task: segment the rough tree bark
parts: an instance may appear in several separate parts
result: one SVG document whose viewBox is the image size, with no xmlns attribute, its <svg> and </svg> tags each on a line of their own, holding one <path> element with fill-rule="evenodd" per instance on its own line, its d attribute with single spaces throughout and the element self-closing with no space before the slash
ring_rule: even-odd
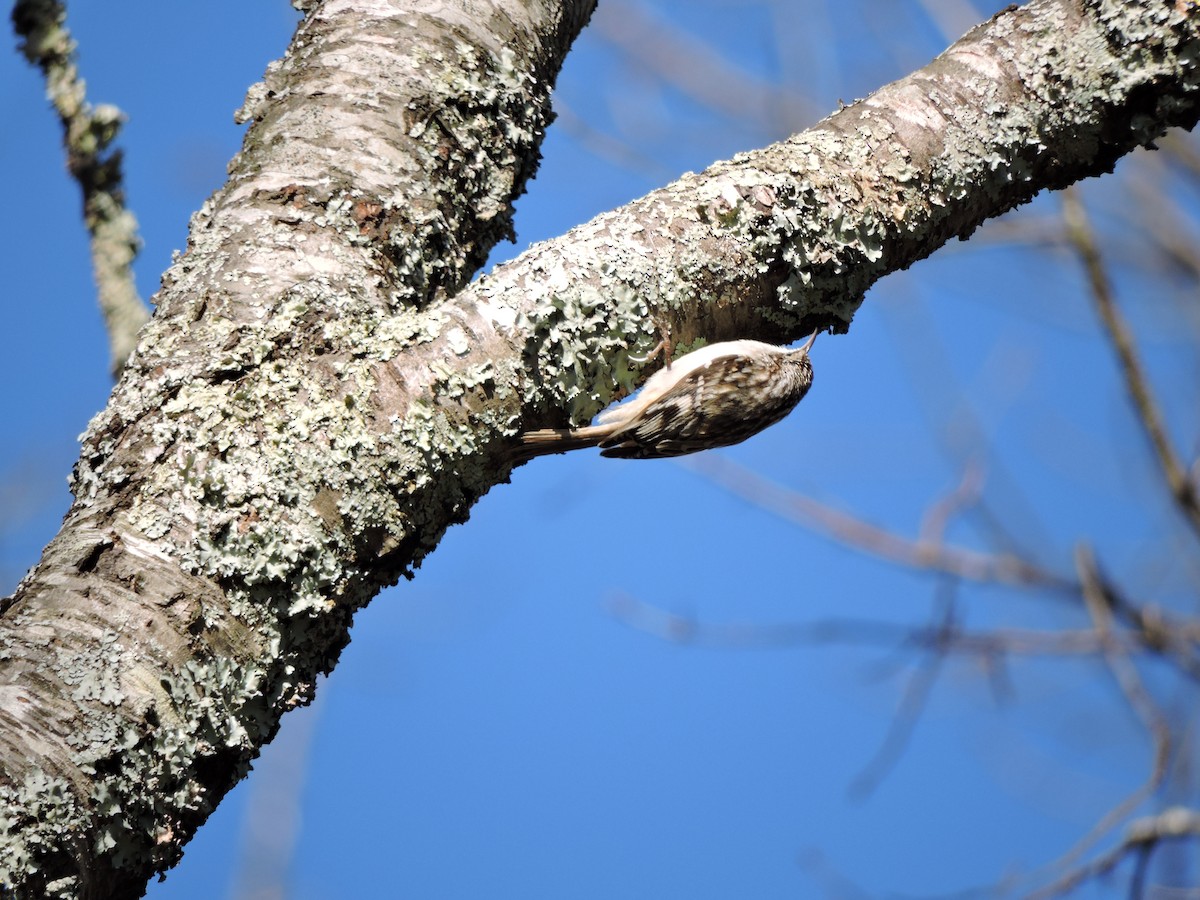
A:
<svg viewBox="0 0 1200 900">
<path fill-rule="evenodd" d="M 535 166 L 554 76 L 592 0 L 472 0 L 459 3 L 328 0 L 313 5 L 287 53 L 250 92 L 243 114 L 252 124 L 226 184 L 193 218 L 188 249 L 164 276 L 156 311 L 106 409 L 90 423 L 73 477 L 74 504 L 41 561 L 0 608 L 0 876 L 12 896 L 140 896 L 150 876 L 174 864 L 187 840 L 276 731 L 282 713 L 311 699 L 315 678 L 335 665 L 353 612 L 414 567 L 483 492 L 507 478 L 512 437 L 522 428 L 582 421 L 647 375 L 632 359 L 656 344 L 661 323 L 679 344 L 744 337 L 791 341 L 817 325 L 844 332 L 869 285 L 1037 193 L 1108 171 L 1122 154 L 1200 116 L 1196 4 L 1179 0 L 1041 0 L 998 14 L 921 70 L 786 141 L 713 166 L 544 244 L 468 286 L 495 241 L 511 233 L 511 204 Z"/>
</svg>

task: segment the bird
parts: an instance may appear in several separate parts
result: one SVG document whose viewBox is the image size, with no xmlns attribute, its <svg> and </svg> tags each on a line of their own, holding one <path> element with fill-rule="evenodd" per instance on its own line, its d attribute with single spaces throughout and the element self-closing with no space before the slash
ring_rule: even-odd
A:
<svg viewBox="0 0 1200 900">
<path fill-rule="evenodd" d="M 803 346 L 796 349 L 745 339 L 710 344 L 682 356 L 655 373 L 632 399 L 608 407 L 596 417 L 596 424 L 578 428 L 545 429 L 523 432 L 516 454 L 522 461 L 539 456 L 598 446 L 605 457 L 644 459 L 674 457 L 739 443 L 783 419 L 805 396 L 812 384 L 813 374 L 809 353 L 820 329 L 816 330 Z"/>
</svg>

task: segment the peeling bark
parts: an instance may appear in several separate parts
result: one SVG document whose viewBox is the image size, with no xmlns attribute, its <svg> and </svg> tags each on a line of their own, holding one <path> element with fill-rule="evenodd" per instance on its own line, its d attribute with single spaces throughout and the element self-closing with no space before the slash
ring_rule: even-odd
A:
<svg viewBox="0 0 1200 900">
<path fill-rule="evenodd" d="M 333 668 L 354 611 L 415 566 L 490 487 L 508 478 L 511 437 L 523 428 L 582 421 L 647 375 L 632 358 L 658 342 L 656 321 L 668 324 L 681 351 L 701 340 L 797 338 L 817 324 L 845 332 L 868 286 L 1037 193 L 1110 170 L 1120 155 L 1198 117 L 1197 14 L 1192 3 L 1042 0 L 996 15 L 923 69 L 788 140 L 711 167 L 531 250 L 485 278 L 467 284 L 495 241 L 511 233 L 512 203 L 536 165 L 553 77 L 592 3 L 489 1 L 390 4 L 385 0 L 327 0 L 311 9 L 287 54 L 250 93 L 241 115 L 253 124 L 226 184 L 193 218 L 188 248 L 165 275 L 156 310 L 107 408 L 90 423 L 72 480 L 76 500 L 41 562 L 0 606 L 0 876 L 13 896 L 139 897 L 148 878 L 177 862 L 183 845 L 276 731 L 282 712 L 310 701 L 316 676 Z"/>
</svg>

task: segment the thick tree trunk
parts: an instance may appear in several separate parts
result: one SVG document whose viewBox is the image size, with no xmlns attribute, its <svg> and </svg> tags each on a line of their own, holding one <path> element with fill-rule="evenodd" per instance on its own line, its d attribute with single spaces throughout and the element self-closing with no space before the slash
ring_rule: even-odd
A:
<svg viewBox="0 0 1200 900">
<path fill-rule="evenodd" d="M 309 13 L 286 56 L 251 93 L 243 114 L 254 121 L 226 184 L 193 219 L 188 250 L 165 275 L 157 310 L 107 408 L 90 424 L 73 482 L 76 501 L 42 560 L 4 604 L 0 625 L 0 875 L 15 896 L 139 896 L 149 876 L 175 863 L 185 842 L 277 729 L 281 713 L 310 699 L 317 675 L 333 668 L 354 610 L 418 563 L 482 493 L 507 477 L 512 436 L 522 428 L 580 422 L 643 377 L 632 357 L 654 345 L 663 322 L 679 345 L 743 337 L 792 340 L 818 324 L 844 331 L 869 284 L 1045 189 L 1109 170 L 1120 155 L 1198 117 L 1197 14 L 1192 3 L 1043 0 L 999 14 L 924 68 L 787 141 L 722 163 L 587 224 L 465 287 L 495 241 L 510 232 L 511 202 L 535 166 L 553 77 L 592 4 L 482 0 L 459 4 L 326 0 Z"/>
</svg>

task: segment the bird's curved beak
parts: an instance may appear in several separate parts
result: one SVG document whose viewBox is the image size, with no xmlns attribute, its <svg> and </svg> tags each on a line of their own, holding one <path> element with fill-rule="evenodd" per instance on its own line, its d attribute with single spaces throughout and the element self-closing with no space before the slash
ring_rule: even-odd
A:
<svg viewBox="0 0 1200 900">
<path fill-rule="evenodd" d="M 819 333 L 820 329 L 816 329 L 809 338 L 801 350 L 807 354 L 813 345 Z"/>
</svg>

